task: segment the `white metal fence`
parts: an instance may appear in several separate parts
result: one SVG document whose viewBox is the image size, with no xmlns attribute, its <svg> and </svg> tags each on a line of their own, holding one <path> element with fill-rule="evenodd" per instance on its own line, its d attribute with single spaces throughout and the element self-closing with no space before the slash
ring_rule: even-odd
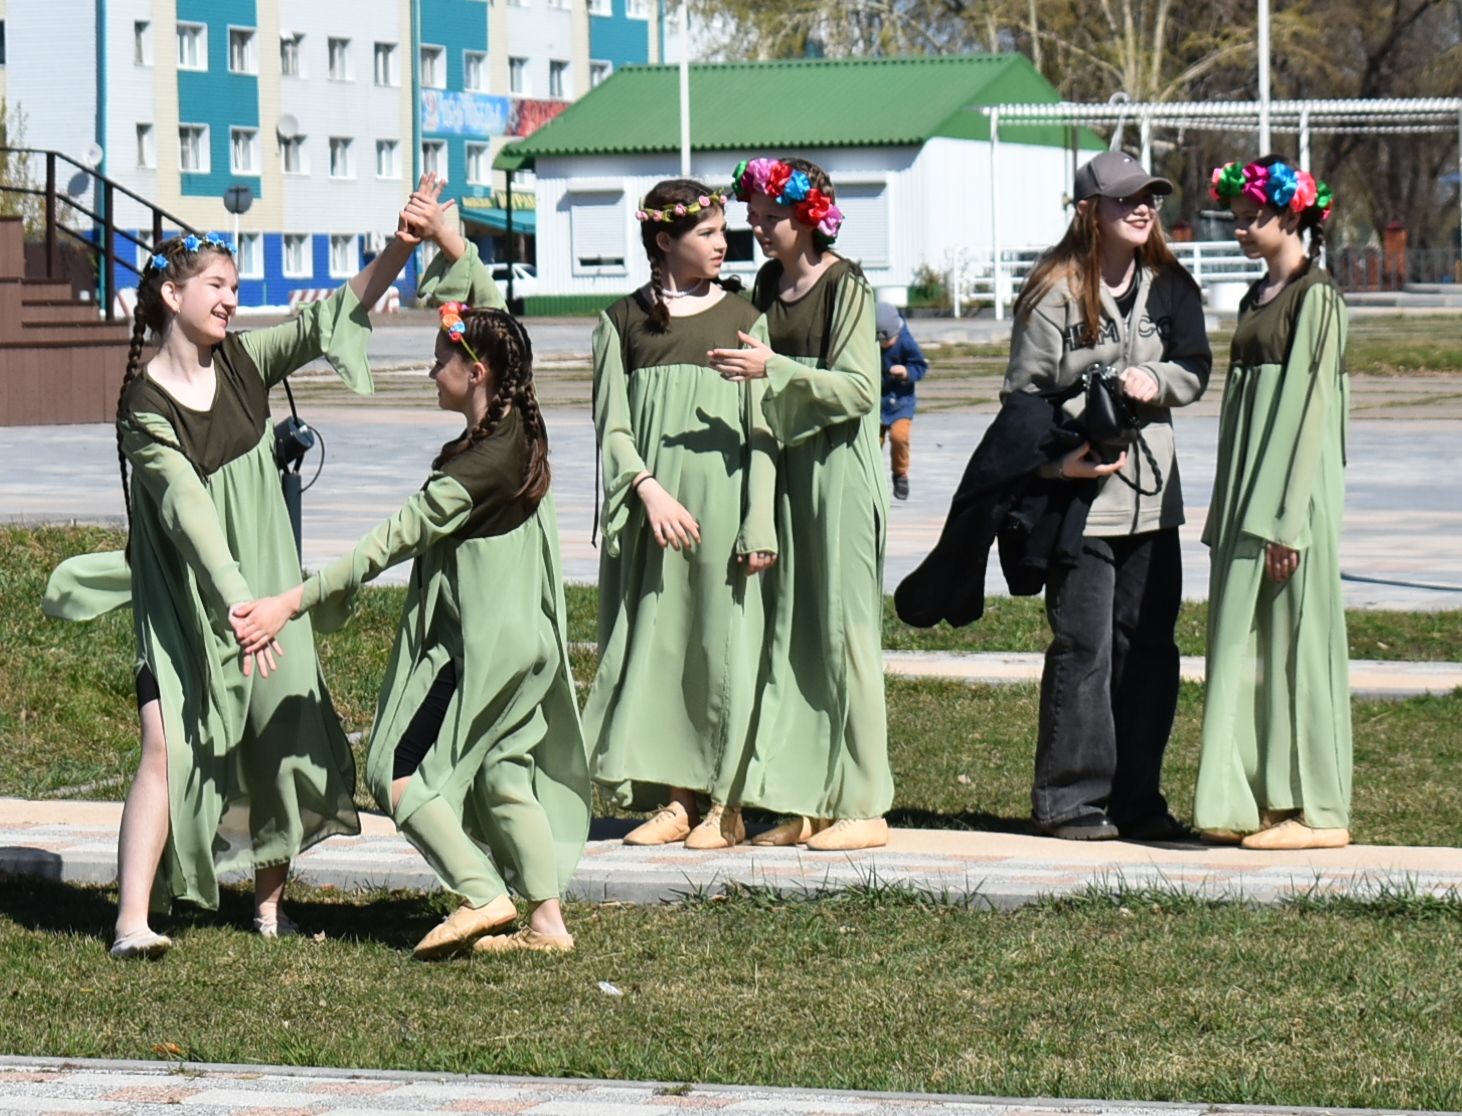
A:
<svg viewBox="0 0 1462 1116">
<path fill-rule="evenodd" d="M 998 265 L 991 250 L 957 250 L 946 254 L 944 272 L 955 318 L 959 317 L 965 305 L 972 302 L 993 303 L 997 319 L 1002 318 L 1044 248 L 1030 246 L 1000 249 Z M 1235 241 L 1225 240 L 1205 242 L 1171 242 L 1170 246 L 1177 258 L 1206 292 L 1211 306 L 1227 303 L 1229 291 L 1239 292 L 1264 274 L 1263 260 L 1251 260 L 1245 257 Z"/>
</svg>

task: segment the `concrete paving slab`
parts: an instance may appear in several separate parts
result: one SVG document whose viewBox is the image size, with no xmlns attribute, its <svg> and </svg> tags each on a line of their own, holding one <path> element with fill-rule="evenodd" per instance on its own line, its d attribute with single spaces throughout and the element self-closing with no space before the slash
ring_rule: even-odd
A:
<svg viewBox="0 0 1462 1116">
<path fill-rule="evenodd" d="M 1206 897 L 1270 903 L 1317 891 L 1367 898 L 1392 890 L 1462 898 L 1462 849 L 1367 846 L 1273 854 L 1189 843 L 1071 842 L 1013 833 L 895 828 L 887 848 L 847 853 L 741 847 L 709 852 L 624 846 L 619 839 L 628 823 L 600 822 L 570 886 L 569 895 L 593 902 L 662 903 L 752 885 L 795 896 L 878 885 L 900 887 L 993 909 L 1011 909 L 1041 898 L 1120 888 L 1152 887 Z M 110 883 L 115 877 L 115 838 L 121 810 L 120 803 L 33 802 L 0 798 L 0 872 L 87 884 Z M 381 888 L 435 889 L 436 878 L 386 818 L 366 814 L 360 837 L 334 837 L 307 851 L 294 862 L 293 877 L 307 884 L 357 890 Z"/>
</svg>

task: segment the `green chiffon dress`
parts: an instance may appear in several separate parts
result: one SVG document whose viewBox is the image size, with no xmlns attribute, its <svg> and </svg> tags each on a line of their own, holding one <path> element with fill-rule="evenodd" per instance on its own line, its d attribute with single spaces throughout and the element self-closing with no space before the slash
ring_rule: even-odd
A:
<svg viewBox="0 0 1462 1116">
<path fill-rule="evenodd" d="M 1197 828 L 1247 833 L 1260 829 L 1262 811 L 1299 810 L 1302 822 L 1316 828 L 1349 827 L 1352 762 L 1347 640 L 1338 551 L 1343 511 L 1349 386 L 1343 363 L 1348 313 L 1332 278 L 1313 267 L 1267 304 L 1255 306 L 1253 290 L 1240 308 L 1220 422 L 1217 475 L 1203 540 L 1211 547 L 1206 698 L 1194 815 Z M 1275 585 L 1264 572 L 1269 541 L 1300 551 L 1300 566 L 1287 582 Z"/>
<path fill-rule="evenodd" d="M 759 407 L 764 384 L 728 382 L 706 364 L 708 349 L 739 346 L 738 330 L 766 339 L 760 315 L 747 300 L 729 294 L 698 314 L 674 317 L 663 335 L 648 328 L 649 307 L 638 292 L 619 301 L 603 314 L 594 335 L 595 416 L 603 467 L 603 547 L 600 566 L 599 667 L 584 708 L 585 729 L 592 747 L 594 778 L 619 806 L 646 810 L 666 803 L 669 787 L 691 788 L 724 805 L 760 805 L 743 794 L 764 642 L 763 613 L 766 574 L 748 576 L 740 559 L 756 551 L 778 551 L 773 515 L 775 444 Z M 645 470 L 686 508 L 700 525 L 701 542 L 687 550 L 662 549 L 650 532 L 644 509 L 629 486 Z"/>
<path fill-rule="evenodd" d="M 839 258 L 804 296 L 789 302 L 776 292 L 780 265 L 770 261 L 757 277 L 755 301 L 765 312 L 770 343 L 777 355 L 769 361 L 762 410 L 782 448 L 776 470 L 776 521 L 782 556 L 770 572 L 769 660 L 746 787 L 747 799 L 779 813 L 836 819 L 881 818 L 892 804 L 893 782 L 889 763 L 881 646 L 882 588 L 888 506 L 878 438 L 881 361 L 875 334 L 873 292 L 855 265 Z"/>
<path fill-rule="evenodd" d="M 330 834 L 358 834 L 353 757 L 321 677 L 310 623 L 291 624 L 278 639 L 285 652 L 269 677 L 247 676 L 227 615 L 231 606 L 298 586 L 302 574 L 273 452 L 268 390 L 302 365 L 323 356 L 350 387 L 363 395 L 374 390 L 365 353 L 371 321 L 348 285 L 323 302 L 307 305 L 295 320 L 273 328 L 229 335 L 212 352 L 218 390 L 208 411 L 193 410 L 178 402 L 144 372 L 128 387 L 117 420 L 132 473 L 130 566 L 122 552 L 86 555 L 62 562 L 48 584 L 44 609 L 51 616 L 82 621 L 131 603 L 138 651 L 137 671 L 149 670 L 157 683 L 167 744 L 170 829 L 152 895 L 155 909 L 178 897 L 212 909 L 218 902 L 218 873 L 231 869 L 254 870 L 282 864 Z"/>
<path fill-rule="evenodd" d="M 366 765 L 366 781 L 378 803 L 430 863 L 446 887 L 480 907 L 511 888 L 530 902 L 558 898 L 571 877 L 587 838 L 591 800 L 587 761 L 568 658 L 563 583 L 552 499 L 535 504 L 517 495 L 528 450 L 525 427 L 516 411 L 509 411 L 492 435 L 447 460 L 400 510 L 360 540 L 353 550 L 305 581 L 301 606 L 313 612 L 322 630 L 333 630 L 347 619 L 359 587 L 393 565 L 414 558 L 407 595 L 378 703 Z M 393 810 L 391 796 L 396 746 L 438 675 L 450 662 L 458 680 L 436 742 L 429 748 Z"/>
</svg>

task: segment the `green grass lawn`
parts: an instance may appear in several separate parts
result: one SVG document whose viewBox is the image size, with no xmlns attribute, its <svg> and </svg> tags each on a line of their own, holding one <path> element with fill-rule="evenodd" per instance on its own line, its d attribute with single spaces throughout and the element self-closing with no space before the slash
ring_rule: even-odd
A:
<svg viewBox="0 0 1462 1116">
<path fill-rule="evenodd" d="M 131 676 L 133 641 L 129 615 L 117 614 L 87 625 L 47 620 L 37 607 L 48 572 L 62 556 L 117 543 L 116 533 L 92 528 L 6 528 L 0 528 L 0 691 L 0 795 L 120 798 L 136 762 L 137 738 Z M 899 825 L 1022 830 L 1026 825 L 1036 719 L 1035 687 L 971 687 L 956 683 L 892 679 L 888 685 L 891 758 L 898 790 L 891 819 Z M 1462 694 L 1396 703 L 1356 702 L 1355 838 L 1366 843 L 1462 844 Z M 383 588 L 362 593 L 356 619 L 346 630 L 320 638 L 320 654 L 336 706 L 349 730 L 368 729 L 403 591 Z M 909 629 L 888 618 L 884 646 L 973 650 L 1039 650 L 1046 639 L 1040 601 L 996 599 L 986 620 L 963 631 Z M 1458 614 L 1353 613 L 1352 654 L 1365 657 L 1462 658 Z M 1183 817 L 1191 802 L 1201 716 L 1202 686 L 1184 686 L 1165 779 L 1175 811 Z M 570 624 L 575 640 L 593 641 L 595 591 L 576 586 L 570 594 Z M 1185 607 L 1179 640 L 1190 653 L 1201 651 L 1202 605 Z M 583 687 L 595 669 L 593 650 L 575 649 L 574 672 Z"/>
<path fill-rule="evenodd" d="M 222 912 L 164 920 L 179 944 L 160 964 L 114 964 L 104 954 L 114 899 L 109 891 L 14 880 L 0 890 L 0 967 L 7 975 L 0 1047 L 9 1054 L 287 1064 L 981 1094 L 1340 1107 L 1462 1108 L 1462 970 L 1456 964 L 1462 904 L 1413 899 L 1368 906 L 1322 902 L 1265 910 L 1139 893 L 1087 897 L 1000 914 L 929 904 L 895 892 L 784 902 L 757 894 L 669 907 L 568 906 L 579 949 L 566 957 L 470 958 L 428 966 L 412 962 L 405 951 L 440 913 L 442 900 L 398 893 L 351 897 L 298 889 L 290 910 L 313 936 L 269 944 L 243 932 L 249 914 L 244 896 L 228 892 Z"/>
</svg>

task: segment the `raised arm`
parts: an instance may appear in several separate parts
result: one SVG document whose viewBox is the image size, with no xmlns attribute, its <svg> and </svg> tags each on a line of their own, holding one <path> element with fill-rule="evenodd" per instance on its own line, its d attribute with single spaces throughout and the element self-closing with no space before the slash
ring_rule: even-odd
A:
<svg viewBox="0 0 1462 1116">
<path fill-rule="evenodd" d="M 506 309 L 506 300 L 489 270 L 481 260 L 476 246 L 461 235 L 452 201 L 441 205 L 433 198 L 418 190 L 408 204 L 406 212 L 409 219 L 418 224 L 424 235 L 436 243 L 440 250 L 418 281 L 418 298 L 434 306 L 447 302 L 460 302 L 474 307 Z"/>
</svg>

